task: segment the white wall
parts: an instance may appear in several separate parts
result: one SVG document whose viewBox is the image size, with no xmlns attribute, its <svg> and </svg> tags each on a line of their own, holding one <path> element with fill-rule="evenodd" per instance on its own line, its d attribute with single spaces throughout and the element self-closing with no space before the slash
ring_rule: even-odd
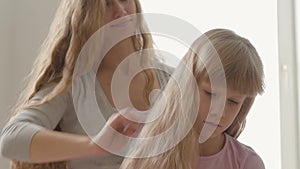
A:
<svg viewBox="0 0 300 169">
<path fill-rule="evenodd" d="M 0 75 L 1 79 L 0 88 L 0 128 L 2 128 L 4 123 L 6 120 L 8 116 L 9 105 L 11 104 L 12 99 L 11 95 L 9 91 L 11 90 L 10 85 L 12 81 L 12 77 L 7 74 L 12 74 L 11 59 L 11 18 L 12 20 L 11 13 L 12 13 L 11 8 L 11 3 L 7 0 L 2 0 L 4 1 L 0 1 L 0 35 L 1 39 L 0 42 Z M 0 167 L 3 168 L 8 168 L 8 161 L 0 157 Z"/>
<path fill-rule="evenodd" d="M 295 12 L 296 32 L 296 49 L 297 61 L 297 65 L 300 65 L 300 3 L 299 1 L 295 1 Z M 300 169 L 300 67 L 296 68 L 299 70 L 297 71 L 298 77 L 298 112 L 297 116 L 298 116 L 298 135 L 298 159 L 299 157 L 298 164 Z"/>
<path fill-rule="evenodd" d="M 0 0 L 0 60 L 0 75 L 1 79 L 0 88 L 0 127 L 1 129 L 8 118 L 10 113 L 10 109 L 13 105 L 20 91 L 24 77 L 28 74 L 32 65 L 33 61 L 37 54 L 40 46 L 48 31 L 48 28 L 55 12 L 56 7 L 59 1 L 57 0 L 46 1 L 36 0 L 17 1 L 5 0 Z M 9 168 L 9 161 L 1 157 L 0 158 L 0 168 L 2 169 Z"/>
<path fill-rule="evenodd" d="M 11 78 L 7 78 L 3 79 L 3 77 L 7 76 L 7 73 L 12 71 L 8 68 L 11 63 L 10 58 L 11 48 L 10 43 L 11 45 L 11 37 L 10 39 L 11 31 L 11 17 L 10 13 L 11 13 L 9 0 L 5 0 L 0 2 L 0 24 L 1 22 L 0 29 L 0 35 L 1 39 L 0 44 L 0 53 L 1 51 L 0 58 L 1 59 L 0 66 L 0 75 L 2 83 L 0 83 L 1 93 L 1 95 L 3 95 L 7 96 L 8 94 L 7 90 L 4 90 L 9 87 L 10 81 Z M 7 98 L 1 96 L 0 101 L 0 106 L 1 108 L 6 107 L 7 103 Z M 2 113 L 0 113 L 1 120 L 3 120 L 4 119 L 2 118 L 7 116 Z"/>
</svg>

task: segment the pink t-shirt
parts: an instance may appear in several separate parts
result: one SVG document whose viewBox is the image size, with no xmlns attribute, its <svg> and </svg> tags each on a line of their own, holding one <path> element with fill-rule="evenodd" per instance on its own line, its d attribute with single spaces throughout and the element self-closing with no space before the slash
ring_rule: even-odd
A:
<svg viewBox="0 0 300 169">
<path fill-rule="evenodd" d="M 225 135 L 226 141 L 224 146 L 220 152 L 211 156 L 199 156 L 198 159 L 197 165 L 197 169 L 265 169 L 263 161 L 253 149 L 241 143 L 234 138 L 226 134 Z"/>
</svg>

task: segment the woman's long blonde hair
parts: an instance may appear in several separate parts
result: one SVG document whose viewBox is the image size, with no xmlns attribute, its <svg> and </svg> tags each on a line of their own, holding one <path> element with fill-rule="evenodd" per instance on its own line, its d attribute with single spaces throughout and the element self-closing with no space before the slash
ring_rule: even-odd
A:
<svg viewBox="0 0 300 169">
<path fill-rule="evenodd" d="M 61 94 L 67 92 L 71 89 L 73 71 L 81 49 L 88 40 L 103 24 L 103 18 L 105 13 L 106 1 L 104 0 L 61 0 L 53 21 L 50 27 L 48 35 L 42 45 L 38 56 L 33 65 L 31 72 L 26 79 L 24 88 L 13 110 L 14 114 L 19 113 L 24 108 L 30 106 L 37 106 L 44 103 Z M 152 38 L 150 34 L 138 34 L 132 37 L 133 43 L 136 50 L 140 50 L 153 47 Z M 54 89 L 40 101 L 30 105 L 30 100 L 43 86 L 53 82 L 57 83 Z M 53 168 L 52 166 L 63 166 L 60 168 L 65 168 L 65 164 L 56 163 L 42 164 L 29 164 L 13 161 L 13 167 L 21 168 L 31 166 L 28 168 L 35 168 L 39 167 L 44 169 Z M 150 71 L 144 71 L 147 82 L 144 93 L 146 99 L 151 90 L 154 79 L 153 73 Z M 136 33 L 144 32 L 148 32 L 145 24 L 142 17 L 137 28 Z M 140 1 L 139 0 L 133 0 L 136 5 L 137 14 L 142 12 Z"/>
<path fill-rule="evenodd" d="M 49 33 L 42 46 L 39 54 L 33 65 L 32 71 L 26 79 L 26 83 L 25 88 L 21 94 L 15 107 L 15 112 L 18 112 L 29 104 L 29 100 L 36 94 L 43 85 L 53 82 L 57 83 L 56 87 L 41 101 L 35 104 L 38 105 L 50 100 L 54 97 L 67 91 L 71 88 L 73 71 L 80 51 L 89 38 L 103 25 L 103 18 L 105 11 L 106 2 L 102 0 L 62 0 L 60 4 L 50 28 Z M 133 43 L 137 51 L 147 48 L 152 48 L 153 42 L 150 34 L 138 34 L 132 37 Z M 153 74 L 149 71 L 145 71 L 148 82 L 144 92 L 148 95 L 153 84 Z M 147 32 L 147 27 L 144 22 L 142 17 L 138 26 L 136 32 Z M 137 13 L 141 13 L 142 11 L 139 0 L 133 0 L 135 1 Z"/>
<path fill-rule="evenodd" d="M 227 85 L 243 94 L 248 96 L 244 102 L 237 116 L 232 124 L 226 131 L 230 136 L 237 138 L 244 128 L 247 115 L 257 94 L 263 93 L 263 66 L 260 58 L 256 50 L 248 40 L 239 36 L 230 30 L 222 29 L 215 29 L 207 32 L 195 41 L 191 48 L 181 61 L 193 74 L 193 77 L 186 77 L 183 73 L 184 69 L 178 67 L 172 76 L 167 85 L 164 92 L 166 103 L 162 105 L 159 99 L 152 110 L 162 110 L 159 118 L 145 125 L 138 138 L 150 138 L 166 131 L 173 125 L 183 124 L 171 133 L 168 138 L 163 138 L 162 140 L 158 140 L 152 144 L 147 144 L 147 142 L 138 142 L 136 147 L 131 151 L 121 165 L 121 169 L 131 169 L 135 168 L 152 169 L 194 169 L 196 163 L 195 159 L 198 154 L 198 144 L 199 132 L 195 131 L 195 125 L 188 131 L 183 139 L 175 146 L 158 155 L 152 156 L 153 152 L 159 149 L 164 149 L 166 145 L 173 143 L 179 134 L 178 133 L 186 131 L 191 122 L 195 122 L 190 116 L 192 111 L 198 110 L 196 106 L 198 101 L 196 88 L 193 84 L 191 78 L 195 78 L 198 83 L 202 80 L 209 80 L 207 69 L 208 65 L 211 69 L 210 76 L 219 76 L 223 73 L 219 69 L 224 70 Z M 214 56 L 220 59 L 222 66 L 221 68 L 214 61 Z M 204 55 L 205 66 L 200 60 L 198 55 Z M 178 83 L 183 83 L 183 88 L 178 89 Z M 150 157 L 144 159 L 146 152 Z M 181 104 L 182 99 L 186 104 Z M 177 83 L 175 79 L 181 79 Z M 152 113 L 157 114 L 157 112 Z"/>
</svg>

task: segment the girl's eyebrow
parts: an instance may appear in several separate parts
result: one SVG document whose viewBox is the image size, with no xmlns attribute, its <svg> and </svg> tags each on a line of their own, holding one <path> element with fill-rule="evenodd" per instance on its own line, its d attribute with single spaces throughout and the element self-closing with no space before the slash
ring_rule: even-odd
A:
<svg viewBox="0 0 300 169">
<path fill-rule="evenodd" d="M 239 101 L 239 102 L 244 100 L 245 98 L 245 96 L 232 96 L 227 99 L 231 99 L 235 101 Z"/>
</svg>

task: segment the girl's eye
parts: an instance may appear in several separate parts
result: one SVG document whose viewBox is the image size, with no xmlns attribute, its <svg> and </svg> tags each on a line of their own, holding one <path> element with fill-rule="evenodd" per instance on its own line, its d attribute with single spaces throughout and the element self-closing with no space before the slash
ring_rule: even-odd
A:
<svg viewBox="0 0 300 169">
<path fill-rule="evenodd" d="M 234 100 L 230 99 L 227 101 L 231 104 L 238 105 L 240 103 Z"/>
<path fill-rule="evenodd" d="M 204 90 L 205 94 L 208 96 L 216 96 L 216 94 L 206 90 Z"/>
<path fill-rule="evenodd" d="M 110 4 L 110 0 L 106 0 L 106 5 L 107 7 L 110 6 L 111 2 Z"/>
</svg>

